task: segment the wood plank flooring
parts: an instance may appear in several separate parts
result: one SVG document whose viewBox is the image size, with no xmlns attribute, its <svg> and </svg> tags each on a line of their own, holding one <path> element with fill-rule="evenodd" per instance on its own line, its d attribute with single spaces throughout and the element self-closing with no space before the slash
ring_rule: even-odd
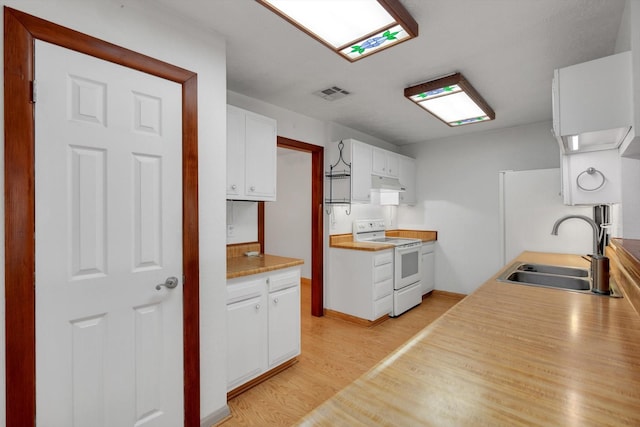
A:
<svg viewBox="0 0 640 427">
<path fill-rule="evenodd" d="M 302 351 L 298 363 L 285 371 L 229 401 L 232 417 L 219 425 L 223 427 L 246 426 L 290 426 L 320 404 L 367 371 L 386 356 L 458 302 L 463 296 L 436 292 L 423 300 L 422 304 L 399 317 L 390 319 L 372 328 L 365 328 L 338 319 L 311 317 L 310 312 L 310 287 L 305 283 L 301 291 Z"/>
</svg>

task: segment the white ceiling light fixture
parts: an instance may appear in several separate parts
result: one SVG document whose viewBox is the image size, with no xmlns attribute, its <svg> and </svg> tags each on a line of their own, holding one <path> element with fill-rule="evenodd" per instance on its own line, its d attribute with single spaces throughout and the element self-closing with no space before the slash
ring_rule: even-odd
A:
<svg viewBox="0 0 640 427">
<path fill-rule="evenodd" d="M 418 24 L 398 0 L 255 0 L 263 5 L 343 57 L 352 62 L 402 42 L 418 36 Z"/>
<path fill-rule="evenodd" d="M 426 110 L 440 120 L 452 127 L 496 119 L 494 111 L 464 77 L 460 72 L 404 89 L 404 96 Z"/>
</svg>

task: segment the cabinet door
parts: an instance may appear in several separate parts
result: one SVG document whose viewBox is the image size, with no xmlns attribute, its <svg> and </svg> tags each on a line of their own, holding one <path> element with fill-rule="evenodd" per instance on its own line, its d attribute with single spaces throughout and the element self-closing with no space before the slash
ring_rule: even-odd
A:
<svg viewBox="0 0 640 427">
<path fill-rule="evenodd" d="M 372 153 L 372 173 L 383 176 L 398 177 L 399 165 L 399 158 L 397 154 L 381 149 L 373 148 Z"/>
<path fill-rule="evenodd" d="M 557 109 L 554 113 L 561 135 L 571 135 L 583 133 L 631 126 L 633 122 L 633 104 L 631 87 L 632 79 L 632 63 L 631 52 L 628 51 L 560 69 L 555 73 L 557 98 L 555 104 Z"/>
<path fill-rule="evenodd" d="M 245 126 L 245 193 L 248 200 L 263 200 L 274 201 L 276 197 L 277 150 L 276 133 L 276 120 L 247 112 Z"/>
<path fill-rule="evenodd" d="M 351 173 L 352 197 L 352 202 L 370 203 L 372 155 L 372 147 L 364 144 L 354 142 L 352 146 L 352 169 Z"/>
<path fill-rule="evenodd" d="M 386 168 L 386 153 L 383 149 L 372 148 L 372 173 L 385 176 L 387 175 Z"/>
<path fill-rule="evenodd" d="M 267 309 L 265 295 L 227 305 L 227 389 L 231 390 L 241 384 L 263 373 L 267 368 Z"/>
<path fill-rule="evenodd" d="M 400 157 L 399 180 L 401 184 L 405 186 L 406 191 L 399 194 L 399 200 L 401 204 L 405 204 L 414 205 L 416 202 L 416 168 L 415 159 L 403 156 Z"/>
<path fill-rule="evenodd" d="M 386 171 L 388 176 L 393 177 L 399 177 L 399 156 L 396 154 L 391 152 L 387 152 L 385 157 L 386 159 Z"/>
<path fill-rule="evenodd" d="M 435 252 L 430 252 L 428 253 L 422 253 L 422 264 L 423 262 L 422 271 L 422 293 L 423 295 L 435 289 Z"/>
<path fill-rule="evenodd" d="M 269 320 L 268 324 L 269 332 L 269 368 L 273 367 L 283 362 L 296 356 L 300 353 L 300 295 L 299 284 L 279 291 L 269 293 Z"/>
<path fill-rule="evenodd" d="M 243 111 L 231 106 L 227 106 L 227 172 L 226 193 L 229 198 L 234 198 L 241 195 L 244 189 L 245 151 L 245 115 Z"/>
</svg>

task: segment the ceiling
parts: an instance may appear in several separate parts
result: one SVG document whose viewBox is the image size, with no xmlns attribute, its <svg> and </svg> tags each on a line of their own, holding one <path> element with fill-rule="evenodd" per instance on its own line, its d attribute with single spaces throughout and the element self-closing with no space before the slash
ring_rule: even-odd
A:
<svg viewBox="0 0 640 427">
<path fill-rule="evenodd" d="M 419 37 L 353 63 L 349 62 L 294 27 L 253 0 L 154 0 L 159 4 L 213 29 L 227 39 L 228 89 L 313 118 L 336 122 L 397 145 L 402 145 L 451 136 L 527 124 L 551 119 L 551 82 L 554 69 L 613 54 L 624 9 L 625 0 L 400 0 L 419 25 Z M 403 88 L 457 71 L 463 73 L 496 112 L 495 121 L 450 128 L 403 97 Z M 350 96 L 334 101 L 326 101 L 312 93 L 335 85 L 350 92 Z"/>
</svg>

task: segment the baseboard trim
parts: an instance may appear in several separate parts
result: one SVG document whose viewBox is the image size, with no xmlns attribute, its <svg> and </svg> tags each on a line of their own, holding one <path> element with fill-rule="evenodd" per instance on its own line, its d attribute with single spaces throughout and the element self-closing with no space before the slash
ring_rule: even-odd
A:
<svg viewBox="0 0 640 427">
<path fill-rule="evenodd" d="M 279 373 L 283 371 L 298 362 L 298 356 L 293 358 L 281 364 L 259 376 L 235 388 L 227 393 L 227 401 L 231 400 L 249 389 Z"/>
<path fill-rule="evenodd" d="M 371 327 L 376 326 L 389 319 L 389 316 L 386 314 L 377 319 L 372 321 L 354 316 L 325 308 L 324 310 L 324 314 L 326 317 L 333 318 L 346 321 L 355 324 L 359 326 L 367 327 Z"/>
<path fill-rule="evenodd" d="M 455 298 L 458 299 L 462 299 L 468 295 L 464 294 L 452 292 L 441 290 L 434 290 L 431 292 L 435 295 L 436 294 L 445 297 Z"/>
<path fill-rule="evenodd" d="M 231 413 L 229 407 L 225 404 L 223 407 L 205 417 L 201 419 L 200 426 L 203 427 L 212 427 L 220 424 L 225 421 L 231 417 Z"/>
</svg>

